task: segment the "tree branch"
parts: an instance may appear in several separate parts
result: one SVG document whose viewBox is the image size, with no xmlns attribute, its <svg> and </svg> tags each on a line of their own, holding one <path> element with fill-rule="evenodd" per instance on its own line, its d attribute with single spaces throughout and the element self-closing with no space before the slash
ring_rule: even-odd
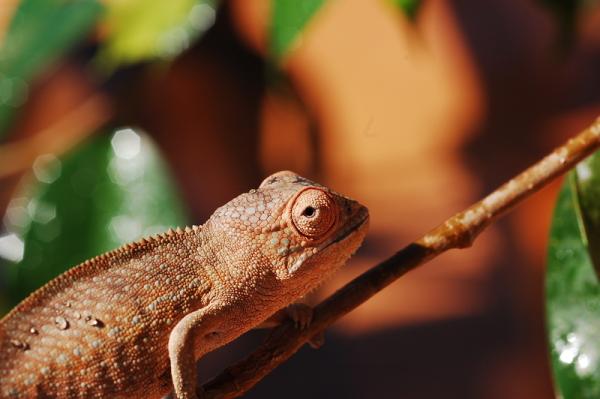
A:
<svg viewBox="0 0 600 399">
<path fill-rule="evenodd" d="M 500 187 L 482 200 L 455 215 L 420 239 L 410 244 L 391 257 L 354 279 L 316 307 L 312 324 L 305 330 L 294 329 L 289 323 L 276 328 L 262 345 L 252 354 L 244 360 L 230 367 L 203 387 L 204 397 L 213 398 L 234 398 L 243 394 L 280 364 L 284 362 L 312 337 L 361 304 L 407 272 L 450 249 L 469 247 L 480 233 L 492 222 L 521 201 L 536 192 L 550 181 L 566 172 L 600 146 L 600 117 L 591 126 L 532 166 Z"/>
</svg>

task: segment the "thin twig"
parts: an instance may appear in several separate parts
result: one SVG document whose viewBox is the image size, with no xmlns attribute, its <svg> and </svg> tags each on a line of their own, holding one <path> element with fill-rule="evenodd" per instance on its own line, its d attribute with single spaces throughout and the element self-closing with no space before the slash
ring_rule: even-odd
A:
<svg viewBox="0 0 600 399">
<path fill-rule="evenodd" d="M 420 239 L 402 249 L 394 255 L 353 280 L 339 290 L 316 307 L 312 324 L 305 330 L 294 329 L 289 323 L 278 327 L 254 353 L 239 363 L 230 367 L 203 387 L 203 397 L 214 398 L 233 398 L 241 395 L 248 390 L 280 364 L 284 362 L 312 337 L 361 304 L 407 272 L 450 249 L 469 247 L 480 233 L 491 223 L 519 202 L 536 192 L 550 181 L 566 172 L 600 146 L 600 117 L 591 126 L 537 163 L 503 185 L 482 200 L 455 215 Z"/>
</svg>

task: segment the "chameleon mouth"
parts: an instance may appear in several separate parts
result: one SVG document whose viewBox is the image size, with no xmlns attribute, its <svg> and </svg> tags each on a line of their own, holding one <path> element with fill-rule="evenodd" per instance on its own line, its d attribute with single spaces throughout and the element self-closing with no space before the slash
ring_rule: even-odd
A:
<svg viewBox="0 0 600 399">
<path fill-rule="evenodd" d="M 347 227 L 343 231 L 339 236 L 325 246 L 327 247 L 342 241 L 355 232 L 361 229 L 363 225 L 367 222 L 369 218 L 369 214 L 366 208 L 362 208 L 358 213 L 360 219 L 355 223 Z"/>
<path fill-rule="evenodd" d="M 368 221 L 369 217 L 368 209 L 363 207 L 356 213 L 354 218 L 358 218 L 358 221 L 348 226 L 343 230 L 341 234 L 331 241 L 327 241 L 317 248 L 320 251 L 325 249 L 330 246 L 340 242 L 344 240 L 353 234 L 361 230 Z M 289 273 L 292 273 L 299 269 L 303 262 L 305 258 L 301 258 L 301 259 L 297 261 L 288 269 Z"/>
</svg>

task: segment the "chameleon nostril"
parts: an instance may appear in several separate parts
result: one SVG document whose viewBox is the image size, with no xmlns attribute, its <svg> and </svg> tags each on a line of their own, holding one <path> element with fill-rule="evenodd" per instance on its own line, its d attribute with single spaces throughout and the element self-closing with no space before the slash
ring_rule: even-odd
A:
<svg viewBox="0 0 600 399">
<path fill-rule="evenodd" d="M 352 207 L 350 203 L 346 203 L 345 207 L 345 211 L 348 216 L 350 216 L 352 213 Z"/>
</svg>

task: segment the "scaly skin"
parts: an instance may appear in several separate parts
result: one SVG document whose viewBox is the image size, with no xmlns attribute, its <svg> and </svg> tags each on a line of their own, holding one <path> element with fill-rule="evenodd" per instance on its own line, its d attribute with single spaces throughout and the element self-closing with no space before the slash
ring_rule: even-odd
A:
<svg viewBox="0 0 600 399">
<path fill-rule="evenodd" d="M 196 397 L 195 361 L 204 354 L 235 339 L 312 290 L 345 262 L 356 250 L 367 232 L 368 210 L 354 201 L 290 172 L 280 172 L 264 180 L 259 189 L 241 195 L 217 210 L 203 226 L 173 231 L 134 243 L 87 261 L 63 274 L 32 294 L 0 321 L 0 398 L 160 398 L 173 389 L 178 399 Z"/>
</svg>

